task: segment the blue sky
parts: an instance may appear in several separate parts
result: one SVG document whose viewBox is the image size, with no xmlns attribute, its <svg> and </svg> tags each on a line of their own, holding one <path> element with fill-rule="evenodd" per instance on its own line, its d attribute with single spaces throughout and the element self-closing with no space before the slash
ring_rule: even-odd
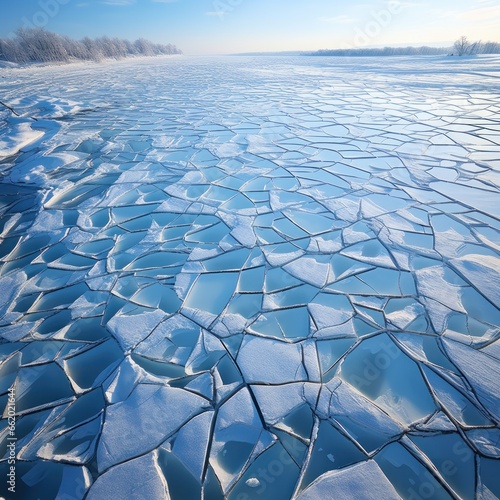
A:
<svg viewBox="0 0 500 500">
<path fill-rule="evenodd" d="M 254 51 L 309 50 L 364 46 L 420 44 L 448 44 L 464 33 L 471 39 L 500 41 L 500 0 L 444 0 L 436 1 L 414 0 L 146 0 L 1 0 L 0 36 L 7 36 L 20 26 L 41 26 L 49 30 L 77 38 L 105 35 L 131 39 L 142 37 L 161 43 L 174 43 L 187 54 L 212 54 Z"/>
</svg>

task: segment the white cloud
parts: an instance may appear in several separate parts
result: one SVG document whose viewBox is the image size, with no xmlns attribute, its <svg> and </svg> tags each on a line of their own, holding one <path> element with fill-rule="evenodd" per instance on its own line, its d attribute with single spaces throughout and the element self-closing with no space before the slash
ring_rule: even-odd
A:
<svg viewBox="0 0 500 500">
<path fill-rule="evenodd" d="M 481 3 L 487 6 L 478 6 L 474 8 L 466 10 L 451 10 L 435 9 L 433 12 L 443 18 L 453 18 L 460 21 L 473 22 L 482 22 L 491 21 L 496 19 L 500 19 L 500 5 L 491 5 L 489 1 L 486 0 Z"/>
<path fill-rule="evenodd" d="M 485 21 L 489 21 L 500 18 L 500 5 L 494 5 L 486 7 L 481 7 L 467 11 L 459 13 L 457 17 L 463 20 L 475 22 Z"/>
</svg>

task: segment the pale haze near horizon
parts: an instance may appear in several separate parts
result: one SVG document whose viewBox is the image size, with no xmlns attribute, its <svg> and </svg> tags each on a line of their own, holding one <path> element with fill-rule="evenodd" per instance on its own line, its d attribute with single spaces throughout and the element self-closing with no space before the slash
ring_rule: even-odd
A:
<svg viewBox="0 0 500 500">
<path fill-rule="evenodd" d="M 173 43 L 187 54 L 197 55 L 248 52 L 311 50 L 392 45 L 435 45 L 448 46 L 461 35 L 466 35 L 472 40 L 499 41 L 500 7 L 498 0 L 443 0 L 439 2 L 390 0 L 354 1 L 311 0 L 307 1 L 265 0 L 26 0 L 14 3 L 9 0 L 0 0 L 3 13 L 0 23 L 0 37 L 11 36 L 18 27 L 39 27 L 78 39 L 85 37 L 107 36 L 134 39 L 142 37 L 158 43 Z"/>
</svg>

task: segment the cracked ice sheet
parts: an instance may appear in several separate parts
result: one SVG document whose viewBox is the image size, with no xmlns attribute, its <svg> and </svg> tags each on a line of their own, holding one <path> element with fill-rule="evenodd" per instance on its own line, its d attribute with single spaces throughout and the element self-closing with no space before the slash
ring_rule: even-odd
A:
<svg viewBox="0 0 500 500">
<path fill-rule="evenodd" d="M 494 74 L 498 57 L 384 59 L 383 69 L 376 59 L 276 58 L 268 68 L 267 59 L 181 58 L 128 61 L 95 66 L 6 69 L 0 92 L 23 118 L 1 112 L 0 141 L 4 151 L 0 164 L 0 348 L 2 475 L 8 467 L 8 388 L 16 388 L 18 491 L 86 498 L 137 496 L 165 498 L 297 498 L 378 496 L 410 498 L 433 491 L 435 498 L 500 498 L 498 449 L 499 417 L 498 397 L 500 314 L 498 309 L 500 101 Z"/>
</svg>

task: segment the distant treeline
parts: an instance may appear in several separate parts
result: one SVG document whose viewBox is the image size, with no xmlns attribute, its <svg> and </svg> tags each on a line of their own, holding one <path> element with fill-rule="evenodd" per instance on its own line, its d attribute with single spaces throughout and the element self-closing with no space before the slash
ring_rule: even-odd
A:
<svg viewBox="0 0 500 500">
<path fill-rule="evenodd" d="M 64 63 L 74 61 L 100 61 L 104 59 L 119 59 L 134 56 L 150 56 L 179 54 L 183 53 L 172 44 L 167 45 L 155 44 L 142 38 L 132 42 L 125 40 L 105 36 L 95 39 L 85 38 L 79 41 L 47 31 L 41 28 L 22 28 L 16 31 L 15 38 L 6 38 L 0 39 L 0 60 L 22 64 L 31 63 Z"/>
<path fill-rule="evenodd" d="M 308 56 L 341 56 L 345 57 L 356 56 L 397 56 L 440 55 L 450 54 L 463 55 L 467 55 L 466 53 L 462 54 L 457 53 L 454 47 L 431 47 L 424 46 L 420 47 L 396 47 L 374 48 L 360 48 L 338 49 L 330 50 L 326 49 L 313 52 L 308 52 L 301 54 Z M 500 54 L 500 43 L 494 42 L 487 42 L 485 43 L 477 42 L 474 45 L 474 51 L 469 54 Z"/>
</svg>

